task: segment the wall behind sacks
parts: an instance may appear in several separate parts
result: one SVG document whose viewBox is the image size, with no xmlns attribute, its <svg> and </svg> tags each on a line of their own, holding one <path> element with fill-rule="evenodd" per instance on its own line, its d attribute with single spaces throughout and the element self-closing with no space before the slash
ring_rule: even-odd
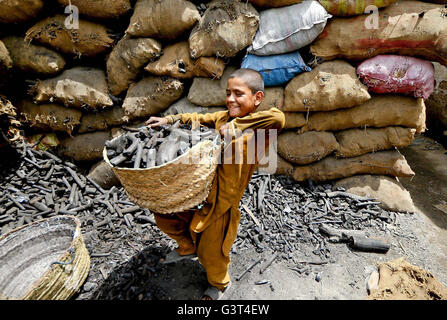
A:
<svg viewBox="0 0 447 320">
<path fill-rule="evenodd" d="M 80 27 L 87 25 L 82 32 L 108 39 L 94 51 L 94 55 L 82 50 L 82 40 L 67 36 L 72 34 L 66 30 L 62 37 L 63 47 L 51 41 L 41 42 L 42 34 L 33 32 L 33 27 L 48 18 L 58 15 L 65 16 L 65 0 L 57 1 L 45 3 L 44 8 L 21 24 L 5 24 L 0 33 L 1 37 L 12 35 L 23 38 L 28 34 L 32 44 L 42 46 L 62 56 L 67 64 L 55 75 L 42 75 L 29 70 L 24 71 L 14 67 L 7 73 L 8 84 L 0 90 L 15 104 L 22 100 L 34 97 L 29 89 L 39 83 L 60 77 L 67 71 L 79 67 L 87 67 L 101 70 L 105 76 L 106 86 L 102 90 L 108 102 L 94 98 L 96 81 L 82 80 L 71 77 L 65 81 L 56 81 L 53 91 L 64 93 L 75 90 L 68 98 L 60 95 L 48 95 L 48 101 L 38 101 L 34 103 L 52 103 L 59 99 L 65 103 L 65 108 L 75 108 L 83 114 L 78 125 L 74 127 L 70 135 L 57 132 L 65 147 L 70 140 L 79 139 L 88 143 L 88 139 L 80 139 L 87 133 L 103 132 L 143 122 L 151 115 L 175 112 L 178 108 L 168 108 L 183 100 L 187 110 L 195 110 L 194 103 L 203 113 L 208 107 L 225 108 L 225 71 L 240 67 L 248 49 L 256 38 L 260 25 L 270 23 L 262 20 L 266 10 L 287 10 L 302 1 L 251 1 L 250 9 L 240 7 L 245 1 L 218 1 L 213 1 L 213 8 L 221 6 L 228 10 L 208 10 L 211 1 L 168 0 L 160 13 L 139 10 L 150 5 L 154 1 L 146 0 L 114 2 L 114 5 L 123 4 L 102 15 L 92 13 L 82 0 L 77 1 L 79 6 Z M 263 110 L 275 106 L 286 112 L 286 131 L 296 132 L 302 128 L 304 132 L 318 112 L 305 107 L 295 109 L 287 107 L 286 87 L 296 78 L 311 75 L 309 70 L 282 84 L 267 89 Z M 305 64 L 313 69 L 321 65 L 322 60 L 316 60 L 310 49 L 319 44 L 333 29 L 333 24 L 340 25 L 346 44 L 357 32 L 351 30 L 350 20 L 339 18 L 336 14 L 331 18 L 322 6 L 317 3 L 325 22 L 318 22 L 322 28 L 315 34 L 316 39 L 299 48 L 280 49 L 284 53 L 300 52 Z M 189 73 L 188 65 L 197 65 L 199 57 L 192 54 L 185 60 L 185 50 L 173 50 L 177 44 L 191 44 L 200 49 L 207 61 L 206 70 L 219 70 L 213 73 Z M 141 15 L 152 15 L 147 19 L 167 25 L 167 17 L 174 17 L 171 26 L 180 26 L 170 33 L 169 28 L 160 33 L 136 28 Z M 405 11 L 440 8 L 433 4 L 411 1 L 398 1 L 388 9 L 395 13 L 405 7 Z M 223 15 L 221 20 L 225 20 L 227 30 L 248 30 L 243 38 L 237 38 L 230 32 L 225 32 L 212 22 L 219 20 L 218 14 Z M 168 80 L 167 76 L 177 83 L 176 93 L 163 93 L 161 84 Z M 365 57 L 355 61 L 347 55 L 341 57 L 340 61 L 354 69 Z M 134 87 L 149 77 L 153 77 L 159 85 L 149 85 L 138 91 Z M 322 70 L 315 80 L 317 93 L 321 82 L 331 74 L 331 70 Z M 205 38 L 198 40 L 196 35 L 199 24 L 208 21 Z M 92 100 L 78 99 L 76 88 L 82 88 Z M 304 84 L 297 84 L 295 90 L 306 100 L 306 88 Z M 354 100 L 349 107 L 357 108 L 369 98 L 366 91 L 365 99 Z M 419 132 L 426 125 L 420 111 L 413 117 L 425 123 L 416 125 Z M 366 120 L 359 127 L 368 127 L 377 123 L 377 119 Z M 340 94 L 351 95 L 345 88 L 333 84 L 334 90 L 340 90 Z M 120 50 L 118 42 L 132 41 L 132 45 Z M 325 131 L 335 134 L 344 128 L 333 126 Z M 208 52 L 201 42 L 205 41 L 213 45 L 213 50 Z M 217 97 L 211 104 L 202 101 L 213 94 Z M 181 13 L 186 8 L 191 12 L 183 22 Z M 101 160 L 101 155 L 93 153 L 92 163 Z M 378 105 L 383 108 L 399 108 L 396 104 Z M 280 172 L 292 174 L 291 166 L 287 165 L 287 169 Z M 364 88 L 354 74 L 352 80 Z M 205 93 L 203 100 L 191 98 Z M 402 124 L 390 122 L 387 128 Z M 200 90 L 195 89 L 195 83 L 201 83 Z M 331 157 L 337 150 L 330 154 L 323 153 L 325 157 Z M 147 103 L 155 98 L 157 104 Z M 24 124 L 23 130 L 28 131 L 28 126 Z M 317 157 L 314 163 L 324 160 Z M 61 28 L 65 20 L 60 18 Z M 394 93 L 395 99 L 399 100 L 399 95 Z M 300 147 L 292 144 L 288 148 Z M 281 163 L 285 164 L 285 160 L 281 157 Z M 116 86 L 118 78 L 121 85 Z M 358 19 L 365 19 L 365 14 Z M 81 106 L 75 101 L 82 101 Z"/>
</svg>

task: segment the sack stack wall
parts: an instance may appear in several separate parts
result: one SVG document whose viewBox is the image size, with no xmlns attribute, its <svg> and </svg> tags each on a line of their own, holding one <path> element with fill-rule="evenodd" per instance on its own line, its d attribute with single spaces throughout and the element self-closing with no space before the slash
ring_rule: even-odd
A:
<svg viewBox="0 0 447 320">
<path fill-rule="evenodd" d="M 278 163 L 276 173 L 290 176 L 299 181 L 325 181 L 363 174 L 410 176 L 414 173 L 396 148 L 403 148 L 426 129 L 426 104 L 446 127 L 443 93 L 447 61 L 447 30 L 446 9 L 441 4 L 416 1 L 368 1 L 352 0 L 286 1 L 234 0 L 195 1 L 177 0 L 96 1 L 76 0 L 31 1 L 13 2 L 3 1 L 0 7 L 0 92 L 15 108 L 25 136 L 56 134 L 59 154 L 93 166 L 102 160 L 102 144 L 122 127 L 140 125 L 151 116 L 190 112 L 204 113 L 225 110 L 226 84 L 230 73 L 240 67 L 257 69 L 263 76 L 266 84 L 265 98 L 258 110 L 265 110 L 274 107 L 283 111 L 286 117 L 285 129 L 278 136 Z M 375 5 L 379 8 L 376 27 L 372 14 L 363 12 L 368 5 Z M 70 6 L 75 6 L 79 13 L 76 22 L 69 18 Z"/>
</svg>

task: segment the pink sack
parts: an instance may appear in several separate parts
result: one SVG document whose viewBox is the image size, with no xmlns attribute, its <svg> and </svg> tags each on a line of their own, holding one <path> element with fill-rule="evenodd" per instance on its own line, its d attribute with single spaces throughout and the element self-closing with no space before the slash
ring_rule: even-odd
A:
<svg viewBox="0 0 447 320">
<path fill-rule="evenodd" d="M 379 55 L 362 62 L 357 68 L 357 74 L 362 82 L 369 87 L 369 91 L 377 93 L 397 93 L 409 95 L 413 95 L 414 97 L 427 99 L 432 93 L 434 89 L 434 68 L 431 62 L 411 57 L 394 55 Z"/>
</svg>

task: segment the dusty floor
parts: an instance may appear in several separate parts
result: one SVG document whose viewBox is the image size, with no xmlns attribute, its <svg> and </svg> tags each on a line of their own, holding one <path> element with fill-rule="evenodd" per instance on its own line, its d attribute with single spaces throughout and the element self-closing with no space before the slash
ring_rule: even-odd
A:
<svg viewBox="0 0 447 320">
<path fill-rule="evenodd" d="M 383 231 L 367 231 L 370 236 L 385 240 L 391 244 L 391 249 L 385 254 L 354 251 L 345 244 L 340 243 L 328 244 L 332 255 L 329 262 L 321 265 L 309 264 L 308 269 L 300 273 L 293 269 L 299 267 L 276 261 L 262 274 L 258 273 L 273 252 L 266 251 L 260 254 L 253 249 L 248 249 L 231 255 L 232 261 L 230 271 L 233 280 L 231 288 L 227 290 L 226 299 L 233 300 L 303 300 L 326 299 L 361 300 L 367 298 L 366 283 L 367 279 L 378 263 L 403 257 L 412 264 L 430 271 L 442 284 L 447 285 L 447 151 L 440 145 L 428 138 L 421 136 L 416 139 L 413 144 L 401 151 L 405 156 L 416 175 L 413 179 L 401 179 L 402 183 L 410 192 L 417 209 L 416 214 L 398 214 L 395 224 L 384 225 Z M 92 258 L 92 270 L 83 288 L 74 299 L 129 299 L 129 292 L 135 292 L 138 299 L 174 300 L 179 299 L 198 299 L 207 286 L 206 274 L 198 262 L 185 261 L 172 265 L 160 265 L 157 260 L 174 247 L 174 243 L 170 242 L 170 248 L 145 244 L 144 240 L 129 237 L 110 241 L 112 255 L 119 254 L 130 257 L 129 261 L 117 263 L 113 256 Z M 147 280 L 137 283 L 129 281 L 130 290 L 114 291 L 113 286 L 116 278 L 126 274 L 128 278 L 133 278 L 135 272 L 140 272 L 139 276 Z M 309 262 L 322 262 L 312 252 L 313 248 L 303 245 L 300 251 L 295 253 L 296 261 Z M 239 281 L 235 280 L 250 266 L 261 258 L 266 259 L 258 264 Z M 265 284 L 255 284 L 262 280 L 267 280 Z"/>
</svg>

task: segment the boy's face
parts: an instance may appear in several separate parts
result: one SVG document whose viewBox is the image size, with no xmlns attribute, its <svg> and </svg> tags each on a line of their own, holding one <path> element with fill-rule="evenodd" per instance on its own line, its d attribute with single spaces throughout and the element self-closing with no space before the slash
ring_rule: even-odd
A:
<svg viewBox="0 0 447 320">
<path fill-rule="evenodd" d="M 227 83 L 226 98 L 226 105 L 229 111 L 231 117 L 242 117 L 250 113 L 255 111 L 262 101 L 263 97 L 263 92 L 259 91 L 253 94 L 251 90 L 245 83 L 242 79 L 238 78 L 230 78 Z"/>
</svg>

